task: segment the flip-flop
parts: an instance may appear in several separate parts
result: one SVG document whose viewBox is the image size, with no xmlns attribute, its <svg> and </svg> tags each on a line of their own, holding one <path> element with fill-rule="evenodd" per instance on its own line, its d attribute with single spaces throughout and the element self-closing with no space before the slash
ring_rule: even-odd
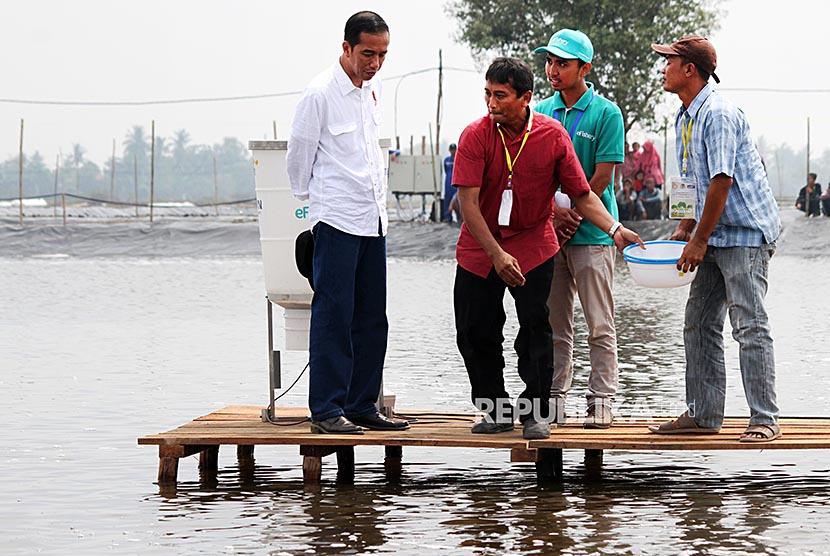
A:
<svg viewBox="0 0 830 556">
<path fill-rule="evenodd" d="M 710 429 L 699 427 L 691 416 L 685 413 L 673 420 L 664 422 L 658 426 L 648 426 L 649 430 L 653 433 L 660 434 L 711 434 L 718 433 L 720 429 Z"/>
<path fill-rule="evenodd" d="M 782 436 L 779 426 L 776 424 L 757 424 L 748 426 L 743 433 L 744 435 L 753 433 L 762 435 L 761 437 L 743 436 L 739 438 L 739 442 L 769 442 Z"/>
</svg>

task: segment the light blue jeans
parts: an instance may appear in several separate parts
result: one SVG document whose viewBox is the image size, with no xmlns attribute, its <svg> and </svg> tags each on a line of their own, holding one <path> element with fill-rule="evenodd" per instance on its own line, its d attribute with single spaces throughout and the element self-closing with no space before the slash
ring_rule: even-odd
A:
<svg viewBox="0 0 830 556">
<path fill-rule="evenodd" d="M 756 247 L 709 247 L 692 283 L 686 307 L 684 334 L 686 358 L 686 403 L 697 425 L 704 428 L 720 428 L 723 422 L 726 390 L 726 371 L 724 359 L 723 328 L 727 309 L 733 330 L 732 335 L 739 345 L 739 358 L 743 385 L 750 412 L 750 424 L 775 424 L 778 420 L 773 343 L 764 301 L 768 285 L 768 265 L 776 248 L 774 243 Z"/>
</svg>

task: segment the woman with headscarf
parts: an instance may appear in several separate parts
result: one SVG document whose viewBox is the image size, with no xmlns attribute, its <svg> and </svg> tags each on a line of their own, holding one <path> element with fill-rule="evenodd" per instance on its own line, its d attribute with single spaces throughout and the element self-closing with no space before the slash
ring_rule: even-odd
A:
<svg viewBox="0 0 830 556">
<path fill-rule="evenodd" d="M 654 179 L 656 187 L 661 188 L 664 181 L 661 159 L 652 142 L 647 140 L 643 145 L 643 152 L 639 158 L 639 169 L 644 172 L 644 180 L 650 177 Z"/>
</svg>

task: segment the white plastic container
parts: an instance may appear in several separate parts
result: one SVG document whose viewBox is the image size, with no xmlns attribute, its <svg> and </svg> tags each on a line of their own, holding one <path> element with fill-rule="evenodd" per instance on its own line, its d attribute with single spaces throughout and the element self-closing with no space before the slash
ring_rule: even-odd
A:
<svg viewBox="0 0 830 556">
<path fill-rule="evenodd" d="M 687 242 L 664 240 L 645 242 L 646 250 L 636 244 L 630 245 L 623 250 L 624 258 L 635 282 L 641 286 L 655 288 L 668 288 L 684 286 L 692 282 L 697 271 L 687 272 L 678 271 L 676 265 Z"/>
<path fill-rule="evenodd" d="M 310 301 L 312 292 L 307 280 L 299 272 L 296 267 L 294 249 L 296 237 L 309 227 L 307 202 L 295 199 L 291 191 L 286 168 L 287 141 L 250 141 L 249 148 L 253 151 L 256 192 L 260 238 L 264 266 L 266 291 L 273 300 Z"/>
<path fill-rule="evenodd" d="M 298 235 L 309 227 L 307 202 L 295 199 L 291 191 L 286 166 L 287 141 L 249 141 L 249 148 L 253 154 L 260 241 L 263 260 L 266 291 L 269 299 L 285 309 L 285 350 L 307 350 L 309 343 L 310 309 L 313 293 L 306 278 L 299 273 L 295 260 L 295 242 Z"/>
<path fill-rule="evenodd" d="M 310 315 L 310 309 L 306 308 L 297 309 L 291 308 L 285 308 L 285 338 L 287 349 L 307 350 L 309 345 Z"/>
</svg>

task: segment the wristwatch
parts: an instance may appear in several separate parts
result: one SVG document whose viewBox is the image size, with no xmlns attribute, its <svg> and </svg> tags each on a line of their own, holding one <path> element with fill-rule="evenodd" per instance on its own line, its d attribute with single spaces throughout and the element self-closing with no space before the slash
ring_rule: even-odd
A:
<svg viewBox="0 0 830 556">
<path fill-rule="evenodd" d="M 612 225 L 608 231 L 608 235 L 613 239 L 614 236 L 617 231 L 622 227 L 622 223 L 618 221 L 617 221 L 612 224 Z"/>
</svg>

